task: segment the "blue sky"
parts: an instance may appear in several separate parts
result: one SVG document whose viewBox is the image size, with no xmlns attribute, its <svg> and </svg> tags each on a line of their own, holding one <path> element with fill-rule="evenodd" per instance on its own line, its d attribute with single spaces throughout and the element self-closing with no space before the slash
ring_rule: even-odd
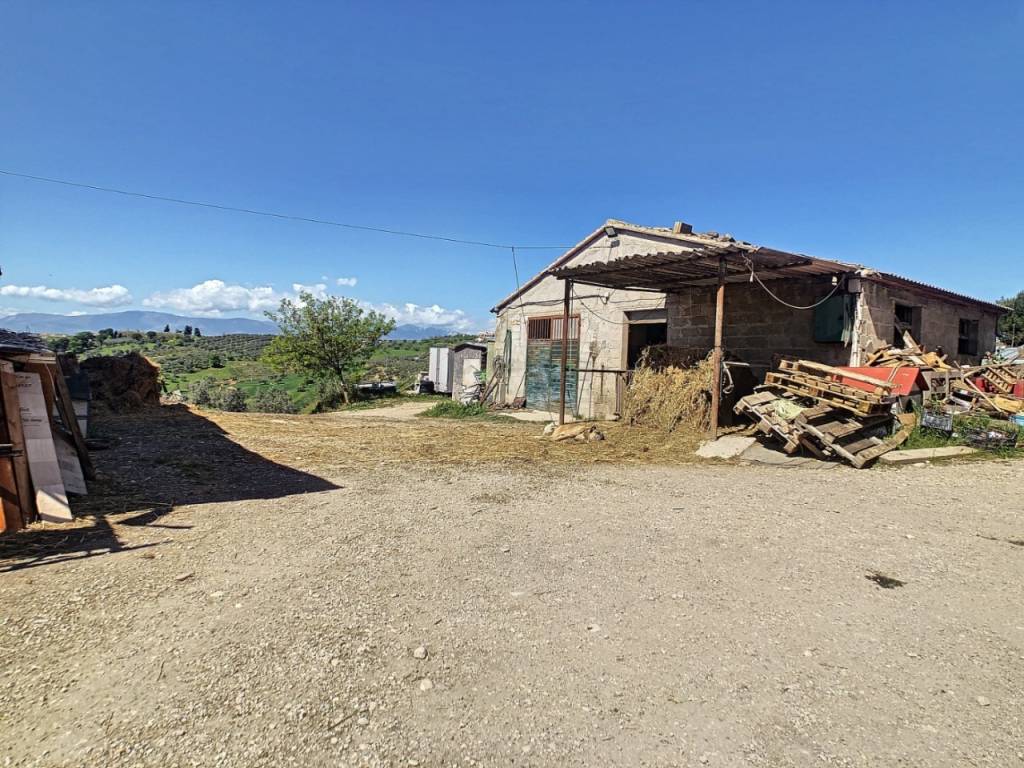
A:
<svg viewBox="0 0 1024 768">
<path fill-rule="evenodd" d="M 876 266 L 991 300 L 1024 288 L 1024 2 L 924 2 L 435 3 L 0 2 L 0 168 L 162 195 L 488 241 L 541 245 L 573 244 L 609 216 L 659 226 L 680 219 L 757 243 Z M 491 306 L 514 287 L 513 264 L 505 251 L 374 234 L 159 203 L 0 176 L 0 311 L 74 312 L 151 306 L 189 314 L 252 314 L 303 284 L 393 309 L 401 321 L 487 325 Z M 522 278 L 542 269 L 558 252 L 529 250 L 518 255 Z"/>
</svg>

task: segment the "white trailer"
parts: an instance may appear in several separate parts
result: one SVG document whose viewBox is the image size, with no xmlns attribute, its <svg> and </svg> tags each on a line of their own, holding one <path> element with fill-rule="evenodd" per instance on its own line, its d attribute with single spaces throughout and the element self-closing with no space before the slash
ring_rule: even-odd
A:
<svg viewBox="0 0 1024 768">
<path fill-rule="evenodd" d="M 433 383 L 435 392 L 446 394 L 451 393 L 452 389 L 453 357 L 452 349 L 448 347 L 430 347 L 429 353 L 428 376 Z"/>
</svg>

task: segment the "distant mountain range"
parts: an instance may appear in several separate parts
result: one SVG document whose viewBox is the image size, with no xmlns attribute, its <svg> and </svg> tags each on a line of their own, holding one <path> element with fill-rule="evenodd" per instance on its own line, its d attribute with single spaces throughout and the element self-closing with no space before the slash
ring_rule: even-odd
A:
<svg viewBox="0 0 1024 768">
<path fill-rule="evenodd" d="M 43 334 L 72 334 L 84 331 L 96 332 L 109 327 L 119 331 L 162 331 L 167 325 L 173 330 L 182 330 L 186 324 L 199 328 L 203 335 L 210 336 L 241 333 L 250 334 L 276 334 L 278 330 L 276 325 L 268 321 L 245 318 L 212 318 L 186 317 L 168 313 L 147 311 L 124 311 L 109 313 L 85 314 L 72 316 L 46 313 L 19 313 L 0 318 L 0 328 L 21 332 L 29 332 Z M 416 340 L 460 333 L 458 329 L 447 326 L 399 325 L 387 338 L 397 340 Z"/>
</svg>

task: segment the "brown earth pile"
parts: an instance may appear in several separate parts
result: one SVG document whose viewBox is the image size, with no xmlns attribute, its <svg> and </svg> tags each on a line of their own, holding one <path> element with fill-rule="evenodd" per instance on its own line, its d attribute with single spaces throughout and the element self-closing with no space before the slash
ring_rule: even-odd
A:
<svg viewBox="0 0 1024 768">
<path fill-rule="evenodd" d="M 137 352 L 124 355 L 92 357 L 81 362 L 79 368 L 88 374 L 93 401 L 101 403 L 114 411 L 129 411 L 160 404 L 161 387 L 159 367 Z"/>
</svg>

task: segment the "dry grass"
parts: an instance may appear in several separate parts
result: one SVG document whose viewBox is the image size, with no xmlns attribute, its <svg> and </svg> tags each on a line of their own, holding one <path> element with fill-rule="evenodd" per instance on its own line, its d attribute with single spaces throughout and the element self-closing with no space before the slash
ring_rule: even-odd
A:
<svg viewBox="0 0 1024 768">
<path fill-rule="evenodd" d="M 705 433 L 710 427 L 710 395 L 714 368 L 708 356 L 693 363 L 692 353 L 681 351 L 673 355 L 670 348 L 660 348 L 655 355 L 642 359 L 625 394 L 623 406 L 623 420 L 631 425 L 673 434 L 678 430 L 693 433 Z"/>
<path fill-rule="evenodd" d="M 607 439 L 593 443 L 553 442 L 541 436 L 542 425 L 507 420 L 484 421 L 419 418 L 411 421 L 355 420 L 329 414 L 296 416 L 203 412 L 235 441 L 273 461 L 313 471 L 372 465 L 424 464 L 467 465 L 501 464 L 505 466 L 594 464 L 598 463 L 677 464 L 694 461 L 693 453 L 702 435 L 681 430 L 671 435 L 617 423 L 600 424 Z"/>
</svg>

